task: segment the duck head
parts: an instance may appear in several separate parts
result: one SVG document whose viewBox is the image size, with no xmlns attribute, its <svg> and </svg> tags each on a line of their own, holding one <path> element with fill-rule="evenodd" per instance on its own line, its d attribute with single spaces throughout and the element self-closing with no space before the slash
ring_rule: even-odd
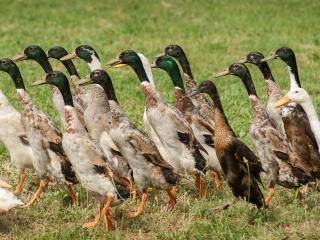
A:
<svg viewBox="0 0 320 240">
<path fill-rule="evenodd" d="M 274 107 L 278 107 L 277 108 L 287 104 L 291 102 L 296 102 L 294 103 L 302 104 L 310 100 L 310 97 L 308 93 L 305 89 L 301 88 L 295 88 L 293 89 L 292 89 L 282 98 L 274 104 Z"/>
<path fill-rule="evenodd" d="M 167 72 L 171 78 L 173 83 L 175 87 L 180 87 L 178 88 L 184 89 L 184 87 L 182 79 L 179 68 L 177 64 L 173 58 L 167 55 L 163 55 L 158 57 L 155 62 L 152 66 L 152 68 L 158 68 L 163 70 Z"/>
<path fill-rule="evenodd" d="M 46 74 L 46 76 L 41 80 L 37 81 L 33 83 L 33 86 L 43 85 L 44 84 L 48 84 L 56 86 L 59 90 L 64 99 L 65 105 L 73 106 L 73 102 L 69 84 L 67 77 L 61 72 L 59 71 L 53 71 L 51 72 Z"/>
<path fill-rule="evenodd" d="M 55 46 L 55 47 L 50 48 L 47 53 L 48 58 L 53 58 L 59 60 L 63 57 L 67 55 L 68 55 L 68 53 L 63 47 L 59 46 Z"/>
<path fill-rule="evenodd" d="M 278 49 L 273 53 L 269 56 L 262 59 L 261 62 L 263 62 L 275 59 L 280 59 L 289 65 L 294 57 L 295 60 L 295 55 L 292 49 L 291 48 L 283 47 L 282 47 Z"/>
<path fill-rule="evenodd" d="M 87 62 L 87 63 L 91 63 L 92 62 L 94 58 L 100 59 L 97 53 L 94 48 L 88 45 L 79 45 L 74 51 L 67 55 L 59 59 L 62 61 L 63 61 L 76 58 L 77 57 Z"/>
<path fill-rule="evenodd" d="M 13 81 L 14 81 L 16 89 L 24 89 L 25 91 L 25 86 L 19 69 L 15 63 L 11 59 L 7 58 L 4 58 L 0 60 L 0 71 L 3 71 L 9 74 Z"/>
<path fill-rule="evenodd" d="M 42 66 L 43 70 L 47 73 L 52 71 L 53 70 L 48 60 L 47 56 L 45 52 L 40 46 L 34 45 L 30 45 L 24 49 L 23 53 L 20 54 L 16 56 L 13 60 L 16 62 L 18 62 L 26 60 L 33 60 L 37 62 Z"/>
</svg>

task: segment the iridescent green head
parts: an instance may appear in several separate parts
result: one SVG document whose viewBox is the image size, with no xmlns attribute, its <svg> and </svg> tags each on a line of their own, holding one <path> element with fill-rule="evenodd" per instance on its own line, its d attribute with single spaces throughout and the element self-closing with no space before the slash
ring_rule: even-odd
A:
<svg viewBox="0 0 320 240">
<path fill-rule="evenodd" d="M 76 56 L 86 61 L 87 62 L 92 62 L 92 57 L 94 56 L 99 59 L 99 57 L 97 53 L 94 49 L 94 48 L 88 45 L 79 45 L 75 50 Z"/>
<path fill-rule="evenodd" d="M 48 51 L 48 56 L 49 58 L 53 58 L 58 60 L 63 57 L 67 55 L 68 55 L 68 53 L 63 47 L 59 46 L 57 46 L 50 48 Z"/>
<path fill-rule="evenodd" d="M 170 76 L 172 80 L 175 87 L 180 87 L 178 88 L 184 89 L 184 87 L 182 79 L 179 68 L 177 64 L 173 58 L 169 56 L 165 55 L 157 58 L 154 65 L 151 67 L 155 68 L 159 68 L 162 69 L 167 72 Z"/>
<path fill-rule="evenodd" d="M 39 46 L 35 45 L 30 45 L 24 49 L 23 53 L 14 58 L 14 61 L 17 62 L 25 60 L 33 60 L 37 61 L 39 60 L 43 60 L 47 59 L 47 56 L 43 49 Z"/>
</svg>

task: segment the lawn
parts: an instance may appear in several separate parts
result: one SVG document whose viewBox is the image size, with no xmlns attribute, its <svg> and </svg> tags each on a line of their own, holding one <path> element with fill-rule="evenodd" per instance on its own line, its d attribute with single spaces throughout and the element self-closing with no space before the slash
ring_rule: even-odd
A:
<svg viewBox="0 0 320 240">
<path fill-rule="evenodd" d="M 176 43 L 183 46 L 190 60 L 194 75 L 197 80 L 213 79 L 213 73 L 221 70 L 250 51 L 257 50 L 267 54 L 279 47 L 286 46 L 293 48 L 296 53 L 302 84 L 312 96 L 316 107 L 320 106 L 319 88 L 320 84 L 318 79 L 320 60 L 320 1 L 231 1 L 170 1 L 166 0 L 158 1 L 76 1 L 2 0 L 0 11 L 0 57 L 13 57 L 30 44 L 41 45 L 45 50 L 56 45 L 61 45 L 70 51 L 80 44 L 90 44 L 97 50 L 103 63 L 107 62 L 123 50 L 132 49 L 143 53 L 151 60 L 169 44 Z M 167 211 L 165 205 L 167 196 L 160 192 L 152 192 L 144 214 L 136 219 L 127 219 L 126 211 L 135 208 L 139 202 L 131 200 L 120 206 L 112 209 L 112 216 L 117 222 L 115 231 L 106 232 L 101 224 L 95 230 L 83 230 L 81 225 L 92 218 L 94 203 L 80 186 L 77 190 L 81 198 L 81 206 L 70 206 L 67 197 L 67 190 L 62 186 L 50 185 L 32 209 L 16 209 L 6 215 L 0 215 L 0 239 L 261 239 L 320 239 L 320 223 L 319 208 L 320 194 L 311 191 L 306 194 L 306 207 L 300 207 L 293 192 L 279 187 L 269 209 L 258 212 L 253 206 L 241 201 L 227 210 L 215 215 L 208 214 L 206 210 L 232 200 L 232 195 L 225 182 L 222 190 L 218 192 L 214 190 L 212 178 L 207 177 L 207 198 L 199 202 L 192 179 L 185 179 L 178 191 L 178 203 L 175 211 Z M 240 81 L 235 76 L 215 80 L 220 93 L 227 117 L 238 136 L 249 145 L 248 132 L 250 121 L 250 106 L 246 92 Z M 121 70 L 107 70 L 113 79 L 120 103 L 135 123 L 143 129 L 142 120 L 144 101 L 137 77 L 129 67 Z M 48 87 L 31 88 L 29 84 L 42 77 L 43 72 L 35 62 L 21 62 L 19 66 L 29 91 L 35 102 L 59 124 L 61 123 L 53 109 L 51 95 Z M 10 164 L 8 152 L 1 146 L 0 153 L 0 175 L 15 186 L 18 174 Z M 169 104 L 173 102 L 172 86 L 167 75 L 159 70 L 154 70 L 155 85 Z M 269 64 L 276 79 L 283 90 L 289 89 L 289 78 L 285 65 L 279 61 L 274 61 Z M 5 73 L 1 72 L 0 88 L 18 109 L 19 108 L 13 84 Z M 261 75 L 254 66 L 249 66 L 259 95 L 266 101 L 266 89 Z M 29 171 L 25 189 L 21 196 L 23 200 L 29 199 L 37 185 L 35 174 Z M 87 66 L 78 59 L 75 63 L 82 77 L 89 73 Z M 51 60 L 55 69 L 65 71 L 57 61 Z"/>
</svg>

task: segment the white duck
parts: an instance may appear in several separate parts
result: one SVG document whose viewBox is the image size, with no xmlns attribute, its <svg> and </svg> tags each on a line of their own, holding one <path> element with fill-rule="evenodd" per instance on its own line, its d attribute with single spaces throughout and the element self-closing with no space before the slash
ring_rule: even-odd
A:
<svg viewBox="0 0 320 240">
<path fill-rule="evenodd" d="M 15 196 L 9 189 L 11 186 L 5 182 L 1 180 L 0 181 L 0 213 L 9 211 L 10 209 L 20 205 L 23 205 L 24 203 L 22 201 L 15 197 Z"/>
<path fill-rule="evenodd" d="M 316 139 L 318 146 L 319 149 L 320 147 L 320 123 L 317 114 L 316 110 L 312 102 L 312 100 L 310 96 L 306 90 L 302 88 L 297 87 L 293 87 L 284 97 L 274 104 L 275 107 L 279 107 L 289 103 L 292 102 L 299 104 L 303 109 L 307 115 L 308 118 L 310 123 L 311 129 Z"/>
<path fill-rule="evenodd" d="M 32 150 L 26 136 L 25 130 L 22 124 L 21 118 L 21 114 L 12 106 L 4 94 L 0 90 L 0 127 L 1 125 L 0 134 L 0 141 L 6 148 L 9 152 L 12 164 L 14 165 L 19 172 L 20 178 L 19 183 L 16 188 L 15 193 L 19 193 L 22 191 L 25 180 L 26 179 L 25 168 L 33 168 L 33 161 L 32 163 L 33 154 Z"/>
</svg>

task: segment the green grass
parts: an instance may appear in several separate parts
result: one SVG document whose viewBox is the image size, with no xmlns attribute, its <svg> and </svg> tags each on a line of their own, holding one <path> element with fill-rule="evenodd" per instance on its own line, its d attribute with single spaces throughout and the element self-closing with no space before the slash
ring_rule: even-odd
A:
<svg viewBox="0 0 320 240">
<path fill-rule="evenodd" d="M 296 51 L 302 84 L 312 95 L 316 108 L 320 103 L 319 90 L 320 38 L 319 11 L 320 3 L 316 1 L 179 1 L 88 1 L 42 1 L 36 0 L 22 1 L 2 0 L 0 11 L 0 57 L 12 57 L 31 44 L 38 44 L 46 50 L 55 45 L 63 45 L 68 51 L 80 44 L 89 44 L 95 47 L 104 63 L 115 57 L 118 52 L 128 49 L 132 49 L 142 52 L 151 59 L 168 44 L 177 43 L 183 46 L 187 53 L 195 76 L 197 80 L 212 79 L 213 73 L 223 69 L 251 50 L 257 50 L 267 54 L 281 46 L 290 46 Z M 77 189 L 81 197 L 81 207 L 68 206 L 67 191 L 62 186 L 50 185 L 35 206 L 28 210 L 16 209 L 6 215 L 0 215 L 0 239 L 303 239 L 318 239 L 320 232 L 319 202 L 320 195 L 312 192 L 308 192 L 306 208 L 299 207 L 291 191 L 279 188 L 270 209 L 258 212 L 250 205 L 242 201 L 226 211 L 213 216 L 206 213 L 207 208 L 217 206 L 232 200 L 232 196 L 225 183 L 221 192 L 214 192 L 212 179 L 208 178 L 208 195 L 205 201 L 199 201 L 192 180 L 185 180 L 179 189 L 177 209 L 168 212 L 165 207 L 166 194 L 157 192 L 152 193 L 144 215 L 132 220 L 127 218 L 125 212 L 136 207 L 138 203 L 132 200 L 118 207 L 112 209 L 112 216 L 117 222 L 116 230 L 106 233 L 101 223 L 96 230 L 82 230 L 81 225 L 93 217 L 94 200 L 88 198 L 84 189 Z M 216 80 L 227 116 L 232 126 L 240 138 L 249 144 L 248 133 L 250 121 L 250 106 L 245 90 L 240 81 L 235 76 Z M 120 70 L 107 70 L 113 79 L 120 102 L 133 121 L 142 127 L 142 120 L 144 101 L 136 76 L 130 68 Z M 59 119 L 53 109 L 49 88 L 45 87 L 29 88 L 33 100 L 59 124 Z M 173 102 L 172 87 L 167 76 L 161 70 L 155 70 L 154 75 L 157 88 L 169 103 Z M 35 62 L 22 62 L 19 66 L 28 86 L 44 74 Z M 1 147 L 1 158 L 0 175 L 5 177 L 13 186 L 17 181 L 17 173 L 9 163 L 9 154 Z M 276 79 L 282 89 L 288 89 L 289 82 L 286 66 L 281 62 L 275 61 L 270 64 Z M 13 85 L 5 73 L 1 73 L 0 88 L 9 98 L 18 109 L 19 107 Z M 255 67 L 249 65 L 260 97 L 265 101 L 266 92 L 262 77 Z M 24 201 L 30 197 L 38 181 L 32 172 L 28 172 L 27 185 L 21 197 Z M 88 74 L 88 67 L 79 60 L 75 62 L 82 76 Z M 65 71 L 57 61 L 51 61 L 56 69 Z"/>
</svg>

